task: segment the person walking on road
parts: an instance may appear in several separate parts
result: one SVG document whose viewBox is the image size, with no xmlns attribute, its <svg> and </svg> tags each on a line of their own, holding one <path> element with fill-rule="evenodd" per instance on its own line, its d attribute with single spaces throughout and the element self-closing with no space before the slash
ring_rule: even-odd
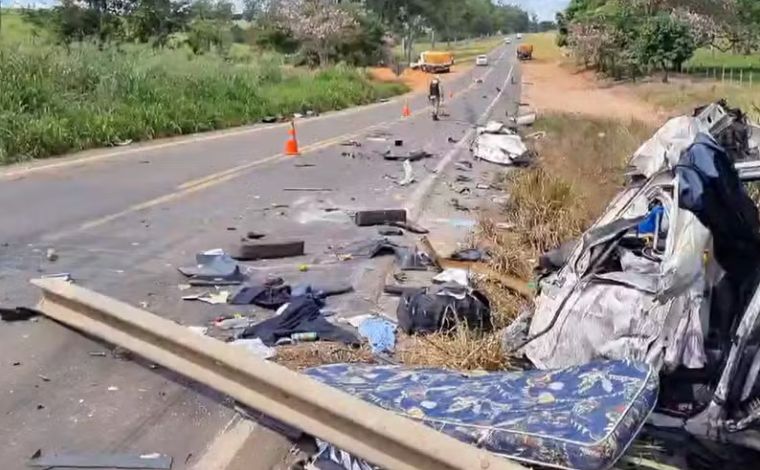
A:
<svg viewBox="0 0 760 470">
<path fill-rule="evenodd" d="M 443 97 L 443 92 L 440 77 L 436 75 L 431 81 L 429 87 L 429 98 L 431 103 L 433 107 L 433 114 L 432 112 L 433 120 L 435 121 L 439 120 L 440 108 L 442 103 Z"/>
</svg>

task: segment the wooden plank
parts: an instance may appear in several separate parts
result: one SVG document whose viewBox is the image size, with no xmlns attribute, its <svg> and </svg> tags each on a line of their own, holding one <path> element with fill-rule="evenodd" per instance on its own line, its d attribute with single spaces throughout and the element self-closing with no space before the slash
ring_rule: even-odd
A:
<svg viewBox="0 0 760 470">
<path fill-rule="evenodd" d="M 43 290 L 43 298 L 38 308 L 46 316 L 87 334 L 125 348 L 147 359 L 210 387 L 274 418 L 333 444 L 372 463 L 391 470 L 503 469 L 510 470 L 524 467 L 459 441 L 397 414 L 383 410 L 305 376 L 247 354 L 241 354 L 239 349 L 208 337 L 198 336 L 182 326 L 130 305 L 66 282 L 53 279 L 38 279 L 31 282 Z"/>
<path fill-rule="evenodd" d="M 486 264 L 481 262 L 459 261 L 447 259 L 443 259 L 439 262 L 444 269 L 457 268 L 464 269 L 487 277 L 498 282 L 503 286 L 519 294 L 529 300 L 534 297 L 534 293 L 527 282 L 516 277 L 499 273 Z"/>
</svg>

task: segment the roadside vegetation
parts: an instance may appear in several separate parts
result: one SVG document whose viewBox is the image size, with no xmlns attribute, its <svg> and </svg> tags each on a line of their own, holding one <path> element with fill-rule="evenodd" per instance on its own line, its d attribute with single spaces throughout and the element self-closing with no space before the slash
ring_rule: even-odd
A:
<svg viewBox="0 0 760 470">
<path fill-rule="evenodd" d="M 616 78 L 637 78 L 656 71 L 662 72 L 663 81 L 667 82 L 671 71 L 679 71 L 694 57 L 697 61 L 705 59 L 703 53 L 695 54 L 698 49 L 708 47 L 737 55 L 750 56 L 760 51 L 760 3 L 755 0 L 706 0 L 700 1 L 668 0 L 653 2 L 646 0 L 571 0 L 566 11 L 558 15 L 559 33 L 557 38 L 560 46 L 569 46 L 578 62 L 585 66 Z M 724 60 L 732 56 L 725 55 Z"/>
<path fill-rule="evenodd" d="M 92 44 L 83 44 L 64 52 L 59 46 L 0 48 L 0 61 L 8 66 L 0 67 L 0 82 L 5 84 L 0 95 L 0 109 L 16 109 L 16 113 L 0 113 L 0 161 L 7 163 L 30 158 L 39 158 L 88 148 L 224 128 L 259 121 L 265 117 L 345 108 L 360 103 L 370 102 L 405 91 L 401 84 L 371 82 L 361 70 L 340 66 L 312 71 L 283 67 L 281 55 L 262 55 L 255 62 L 232 66 L 218 55 L 191 57 L 181 51 L 148 49 L 132 47 L 100 50 Z"/>
<path fill-rule="evenodd" d="M 397 59 L 393 52 L 398 43 L 403 51 L 413 52 L 418 41 L 433 39 L 442 44 L 454 41 L 464 60 L 498 44 L 491 36 L 529 28 L 535 20 L 519 8 L 498 5 L 490 0 L 445 1 L 417 0 L 386 0 L 335 2 L 326 0 L 246 0 L 241 11 L 227 0 L 106 0 L 95 2 L 64 0 L 52 9 L 3 9 L 0 30 L 0 165 L 92 148 L 254 123 L 266 118 L 276 119 L 307 111 L 322 112 L 372 102 L 409 90 L 402 82 L 375 82 L 363 68 L 380 64 L 391 65 Z M 457 14 L 465 7 L 469 15 Z M 487 38 L 473 41 L 466 38 Z"/>
</svg>

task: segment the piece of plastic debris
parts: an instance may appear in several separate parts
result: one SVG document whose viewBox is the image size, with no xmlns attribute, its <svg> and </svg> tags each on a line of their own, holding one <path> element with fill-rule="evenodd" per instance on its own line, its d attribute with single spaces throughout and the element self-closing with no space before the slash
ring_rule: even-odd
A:
<svg viewBox="0 0 760 470">
<path fill-rule="evenodd" d="M 255 319 L 250 318 L 246 317 L 237 317 L 233 318 L 230 318 L 215 322 L 214 325 L 217 328 L 221 330 L 228 330 L 241 329 L 246 328 L 251 326 L 255 323 Z"/>
<path fill-rule="evenodd" d="M 180 284 L 179 283 L 178 288 L 180 291 L 184 291 L 188 290 L 192 288 L 192 286 L 188 284 Z"/>
<path fill-rule="evenodd" d="M 107 354 L 105 352 L 99 351 L 92 351 L 87 354 L 92 357 L 106 357 Z"/>
<path fill-rule="evenodd" d="M 192 332 L 200 336 L 204 336 L 208 333 L 208 328 L 203 326 L 188 326 L 187 328 Z"/>
<path fill-rule="evenodd" d="M 38 377 L 44 382 L 50 382 L 51 380 L 50 378 L 44 375 L 40 374 L 38 374 Z"/>
<path fill-rule="evenodd" d="M 305 264 L 303 264 L 299 266 L 299 271 L 302 272 L 308 272 L 310 268 L 309 269 L 309 265 Z"/>
<path fill-rule="evenodd" d="M 120 389 L 116 386 L 110 386 L 106 389 L 109 391 L 117 391 Z"/>
<path fill-rule="evenodd" d="M 276 357 L 277 353 L 276 349 L 267 346 L 258 338 L 254 338 L 252 339 L 238 339 L 229 344 L 233 346 L 244 348 L 250 353 L 262 359 L 271 359 Z"/>
<path fill-rule="evenodd" d="M 370 314 L 363 314 L 365 315 L 360 315 L 348 318 L 342 320 L 349 324 L 355 328 L 359 328 L 362 323 L 371 318 L 375 318 L 377 316 Z"/>
<path fill-rule="evenodd" d="M 397 183 L 401 186 L 406 186 L 411 184 L 416 180 L 413 173 L 413 169 L 409 160 L 405 160 L 403 164 L 404 176 L 402 180 Z"/>
<path fill-rule="evenodd" d="M 224 304 L 228 302 L 230 295 L 229 291 L 221 291 L 216 293 L 208 292 L 202 294 L 192 295 L 182 297 L 182 300 L 191 301 L 200 301 L 212 305 Z"/>
<path fill-rule="evenodd" d="M 468 275 L 468 271 L 464 269 L 455 268 L 451 268 L 447 269 L 434 277 L 433 280 L 439 283 L 455 283 L 464 286 L 469 286 Z"/>
<path fill-rule="evenodd" d="M 57 261 L 59 257 L 55 249 L 51 248 L 48 248 L 46 252 L 46 257 L 48 261 L 53 262 Z"/>
</svg>

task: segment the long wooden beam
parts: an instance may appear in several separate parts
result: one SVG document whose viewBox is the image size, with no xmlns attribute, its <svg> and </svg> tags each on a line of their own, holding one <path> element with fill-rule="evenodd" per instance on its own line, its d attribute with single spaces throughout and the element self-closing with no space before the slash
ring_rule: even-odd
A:
<svg viewBox="0 0 760 470">
<path fill-rule="evenodd" d="M 64 281 L 52 279 L 39 279 L 31 282 L 42 290 L 44 295 L 38 309 L 47 316 L 70 327 L 127 349 L 143 357 L 230 396 L 251 407 L 386 469 L 474 470 L 481 469 L 516 470 L 524 467 L 461 442 L 416 422 L 362 401 L 350 395 L 280 366 L 240 352 L 240 350 L 214 339 L 197 335 L 180 325 L 138 308 Z"/>
</svg>

